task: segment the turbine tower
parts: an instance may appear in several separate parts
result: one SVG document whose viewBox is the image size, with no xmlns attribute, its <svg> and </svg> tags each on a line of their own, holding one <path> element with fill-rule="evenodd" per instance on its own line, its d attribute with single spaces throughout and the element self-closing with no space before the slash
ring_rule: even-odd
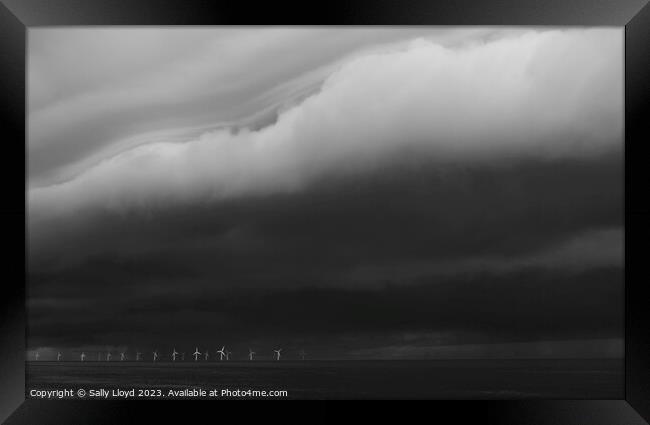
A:
<svg viewBox="0 0 650 425">
<path fill-rule="evenodd" d="M 198 356 L 202 354 L 198 351 L 198 347 L 196 347 L 195 352 L 194 351 L 193 355 L 195 359 L 195 363 L 198 359 Z"/>
<path fill-rule="evenodd" d="M 281 349 L 273 350 L 275 352 L 276 356 L 276 360 L 279 361 L 280 359 L 282 349 L 280 348 Z"/>
<path fill-rule="evenodd" d="M 253 359 L 254 354 L 257 354 L 249 348 L 249 360 L 252 361 Z"/>
<path fill-rule="evenodd" d="M 175 363 L 177 355 L 180 354 L 175 350 L 175 346 L 172 353 L 172 359 Z"/>
<path fill-rule="evenodd" d="M 222 361 L 226 355 L 225 348 L 225 346 L 218 350 L 217 349 L 217 353 L 221 354 L 220 355 L 220 361 Z"/>
</svg>

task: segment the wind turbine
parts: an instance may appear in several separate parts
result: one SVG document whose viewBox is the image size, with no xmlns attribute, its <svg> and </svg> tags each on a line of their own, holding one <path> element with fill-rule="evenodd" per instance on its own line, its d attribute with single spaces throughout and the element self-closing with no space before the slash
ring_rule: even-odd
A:
<svg viewBox="0 0 650 425">
<path fill-rule="evenodd" d="M 209 350 L 208 350 L 204 353 L 205 358 L 206 362 L 209 358 Z"/>
<path fill-rule="evenodd" d="M 299 353 L 300 356 L 303 361 L 305 360 L 306 353 L 304 349 L 301 349 Z"/>
<path fill-rule="evenodd" d="M 58 352 L 57 355 L 57 361 L 60 361 L 62 357 L 62 356 L 61 352 Z"/>
<path fill-rule="evenodd" d="M 194 359 L 195 357 L 195 363 L 198 359 L 198 356 L 202 354 L 198 351 L 198 347 L 196 347 L 196 349 L 194 353 L 193 352 Z"/>
<path fill-rule="evenodd" d="M 85 352 L 82 352 L 80 356 L 80 359 L 82 362 L 85 361 L 86 356 Z"/>
<path fill-rule="evenodd" d="M 225 350 L 225 346 L 218 350 L 217 349 L 217 353 L 221 354 L 220 355 L 220 360 L 221 362 L 224 358 L 225 355 L 227 357 Z"/>
<path fill-rule="evenodd" d="M 276 360 L 279 361 L 280 359 L 281 354 L 280 354 L 282 350 L 281 348 L 277 350 L 273 350 L 276 354 Z"/>
<path fill-rule="evenodd" d="M 140 361 L 142 353 L 140 352 L 136 352 L 136 361 Z"/>
<path fill-rule="evenodd" d="M 155 349 L 153 352 L 153 362 L 157 362 L 156 361 L 158 358 L 158 353 Z"/>
<path fill-rule="evenodd" d="M 176 356 L 180 353 L 176 352 L 175 347 L 174 347 L 172 355 L 172 360 L 175 361 L 176 361 Z"/>
<path fill-rule="evenodd" d="M 38 361 L 40 356 L 39 352 L 37 351 L 35 354 L 35 360 Z"/>
<path fill-rule="evenodd" d="M 230 360 L 230 355 L 231 357 L 232 352 L 228 350 L 226 350 L 226 360 Z"/>
<path fill-rule="evenodd" d="M 125 352 L 121 352 L 120 355 L 120 361 L 125 361 L 127 359 L 126 354 Z"/>
<path fill-rule="evenodd" d="M 112 356 L 110 352 L 107 353 L 106 361 L 110 361 L 111 357 Z"/>
<path fill-rule="evenodd" d="M 185 357 L 185 352 L 183 352 L 182 355 L 181 360 L 184 361 Z"/>
<path fill-rule="evenodd" d="M 254 354 L 257 354 L 249 348 L 249 360 L 252 361 L 253 359 Z"/>
</svg>

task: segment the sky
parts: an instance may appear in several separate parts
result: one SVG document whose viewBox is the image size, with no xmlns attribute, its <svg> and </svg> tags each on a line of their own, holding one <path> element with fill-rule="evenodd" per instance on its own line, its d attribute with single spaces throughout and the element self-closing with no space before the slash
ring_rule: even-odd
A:
<svg viewBox="0 0 650 425">
<path fill-rule="evenodd" d="M 271 352 L 272 347 L 304 348 L 322 358 L 539 357 L 622 357 L 623 303 L 623 33 L 621 28 L 398 27 L 294 27 L 90 28 L 35 28 L 28 31 L 28 349 L 41 351 L 231 345 L 236 349 L 253 345 Z"/>
</svg>

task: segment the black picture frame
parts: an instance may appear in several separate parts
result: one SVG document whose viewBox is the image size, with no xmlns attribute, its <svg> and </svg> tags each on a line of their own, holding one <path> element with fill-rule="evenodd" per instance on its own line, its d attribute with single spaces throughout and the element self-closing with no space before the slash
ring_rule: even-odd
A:
<svg viewBox="0 0 650 425">
<path fill-rule="evenodd" d="M 642 424 L 650 422 L 650 300 L 644 287 L 650 280 L 646 257 L 650 243 L 650 200 L 646 186 L 650 181 L 650 172 L 647 166 L 650 126 L 646 117 L 650 100 L 650 8 L 646 0 L 505 0 L 479 1 L 373 0 L 348 2 L 292 3 L 234 1 L 108 0 L 2 0 L 0 6 L 0 116 L 2 121 L 4 160 L 1 168 L 3 194 L 2 231 L 5 248 L 0 333 L 0 419 L 12 424 L 88 423 L 151 423 L 151 403 L 25 400 L 25 343 L 26 197 L 21 175 L 27 176 L 26 145 L 26 37 L 28 28 L 41 26 L 94 25 L 352 25 L 560 25 L 625 27 L 625 398 L 617 400 L 454 401 L 431 400 L 424 409 L 437 415 L 451 414 L 455 422 L 514 424 Z M 171 406 L 156 401 L 156 415 L 169 419 L 186 416 L 187 403 L 176 401 Z M 265 410 L 270 415 L 282 405 L 266 403 Z"/>
</svg>

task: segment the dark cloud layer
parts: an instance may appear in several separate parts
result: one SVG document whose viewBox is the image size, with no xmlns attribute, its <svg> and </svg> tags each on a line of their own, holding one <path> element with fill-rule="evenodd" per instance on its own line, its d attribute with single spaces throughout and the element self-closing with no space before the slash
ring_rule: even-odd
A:
<svg viewBox="0 0 650 425">
<path fill-rule="evenodd" d="M 344 265 L 369 261 L 464 258 L 470 256 L 506 256 L 538 251 L 573 235 L 601 228 L 622 226 L 622 158 L 616 151 L 594 160 L 530 161 L 507 165 L 467 166 L 456 164 L 433 166 L 423 157 L 394 160 L 389 167 L 379 167 L 372 173 L 342 176 L 315 184 L 307 190 L 295 193 L 162 208 L 122 215 L 99 210 L 73 221 L 54 220 L 30 234 L 30 261 L 37 270 L 64 267 L 108 255 L 109 261 L 134 262 L 127 273 L 157 273 L 158 263 L 166 270 L 176 263 L 182 270 L 205 263 L 206 267 L 197 270 L 223 276 L 224 271 L 236 269 L 239 263 L 265 268 L 268 281 L 276 264 L 284 269 L 305 267 L 312 269 L 336 263 Z M 158 255 L 163 261 L 154 262 Z"/>
<path fill-rule="evenodd" d="M 51 234 L 30 244 L 33 267 L 30 274 L 30 338 L 35 346 L 55 343 L 54 328 L 60 328 L 70 344 L 163 344 L 168 340 L 207 342 L 216 337 L 243 344 L 249 339 L 267 342 L 303 340 L 318 348 L 318 335 L 325 334 L 328 342 L 338 334 L 359 335 L 359 342 L 347 346 L 352 350 L 376 332 L 440 332 L 448 343 L 574 338 L 621 337 L 622 304 L 622 253 L 615 248 L 607 266 L 585 255 L 571 258 L 573 268 L 537 260 L 562 249 L 566 240 L 622 226 L 622 157 L 613 152 L 594 160 L 533 161 L 477 167 L 454 164 L 433 167 L 427 157 L 405 157 L 369 173 L 344 175 L 314 184 L 303 192 L 209 203 L 121 216 L 106 213 L 80 218 L 79 226 L 53 225 Z"/>
<path fill-rule="evenodd" d="M 229 344 L 244 347 L 253 342 L 269 347 L 278 344 L 293 346 L 299 343 L 309 346 L 311 350 L 333 351 L 334 355 L 345 356 L 347 349 L 386 344 L 390 336 L 401 333 L 428 335 L 432 333 L 439 335 L 434 345 L 478 344 L 520 341 L 622 338 L 623 315 L 622 269 L 608 268 L 568 274 L 532 269 L 498 275 L 482 273 L 444 279 L 426 278 L 411 286 L 390 286 L 369 290 L 313 288 L 291 290 L 241 291 L 212 290 L 185 292 L 172 296 L 160 295 L 129 297 L 129 301 L 118 301 L 115 295 L 81 304 L 76 308 L 52 306 L 48 308 L 34 306 L 30 308 L 30 333 L 34 346 L 62 345 L 70 347 L 89 345 L 157 347 Z M 346 341 L 344 336 L 354 336 L 355 342 Z"/>
</svg>

